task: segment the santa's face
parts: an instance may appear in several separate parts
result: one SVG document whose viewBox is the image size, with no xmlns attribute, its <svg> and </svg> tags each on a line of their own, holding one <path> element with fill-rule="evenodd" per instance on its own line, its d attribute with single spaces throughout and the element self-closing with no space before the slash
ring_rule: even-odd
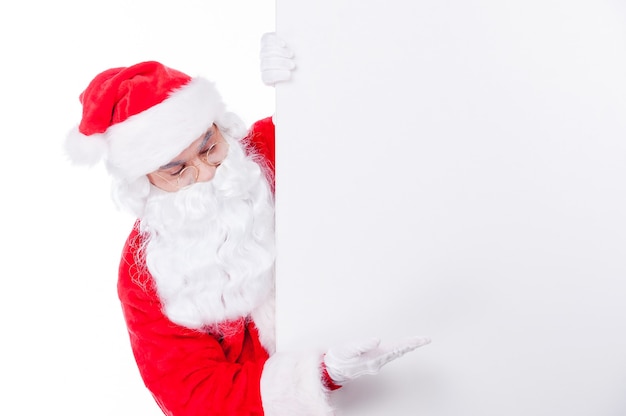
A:
<svg viewBox="0 0 626 416">
<path fill-rule="evenodd" d="M 147 199 L 140 227 L 146 236 L 145 249 L 146 264 L 154 279 L 166 315 L 175 322 L 193 329 L 245 316 L 268 300 L 273 289 L 274 239 L 274 216 L 273 197 L 265 174 L 252 156 L 246 154 L 240 142 L 220 133 L 215 129 L 195 142 L 171 163 L 192 161 L 207 168 L 205 176 L 199 176 L 197 183 L 174 192 L 168 192 L 170 183 L 166 180 L 163 188 L 155 184 Z M 218 137 L 228 143 L 227 155 L 218 166 L 213 167 L 202 161 L 204 144 L 211 143 Z"/>
<path fill-rule="evenodd" d="M 218 168 L 227 155 L 229 146 L 216 125 L 214 124 L 178 155 L 165 165 L 147 175 L 150 182 L 155 186 L 167 192 L 174 192 L 192 185 L 197 182 L 204 182 L 212 180 Z"/>
</svg>

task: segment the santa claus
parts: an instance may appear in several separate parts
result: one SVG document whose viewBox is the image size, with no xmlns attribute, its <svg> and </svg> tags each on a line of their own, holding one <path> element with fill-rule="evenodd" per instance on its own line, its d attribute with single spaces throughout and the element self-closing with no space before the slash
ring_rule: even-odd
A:
<svg viewBox="0 0 626 416">
<path fill-rule="evenodd" d="M 80 124 L 68 134 L 66 149 L 73 161 L 91 165 L 103 159 L 113 180 L 115 202 L 138 218 L 125 244 L 119 269 L 118 291 L 134 356 L 144 382 L 165 414 L 177 416 L 214 415 L 332 415 L 328 394 L 358 376 L 376 373 L 384 364 L 428 342 L 425 338 L 408 339 L 392 346 L 381 346 L 377 340 L 321 351 L 299 353 L 275 352 L 274 313 L 274 127 L 271 117 L 257 122 L 248 130 L 237 116 L 228 111 L 213 83 L 201 77 L 193 77 L 154 61 L 104 71 L 96 76 L 80 96 L 83 112 Z M 291 67 L 290 51 L 273 35 L 263 37 L 262 76 L 267 85 L 288 79 Z"/>
</svg>

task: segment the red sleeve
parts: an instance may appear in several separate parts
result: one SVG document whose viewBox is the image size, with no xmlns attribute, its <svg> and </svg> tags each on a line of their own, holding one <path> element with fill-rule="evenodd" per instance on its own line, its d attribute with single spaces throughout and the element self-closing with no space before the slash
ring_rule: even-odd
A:
<svg viewBox="0 0 626 416">
<path fill-rule="evenodd" d="M 216 338 L 206 332 L 193 330 L 174 324 L 161 311 L 161 305 L 153 288 L 151 275 L 136 261 L 140 240 L 137 225 L 128 239 L 123 252 L 118 283 L 118 292 L 127 326 L 133 352 L 143 381 L 165 413 L 172 416 L 190 416 L 215 414 L 226 415 L 263 415 L 260 391 L 260 380 L 264 364 L 268 357 L 266 351 L 260 346 L 254 325 L 250 324 L 242 334 L 240 345 L 249 345 L 234 358 L 230 347 L 224 346 L 224 340 Z"/>
<path fill-rule="evenodd" d="M 275 127 L 271 116 L 255 122 L 250 129 L 248 134 L 244 141 L 245 146 L 247 147 L 248 151 L 264 170 L 274 190 L 275 160 Z"/>
<path fill-rule="evenodd" d="M 325 387 L 332 391 L 336 390 L 341 388 L 342 386 L 338 384 L 336 384 L 329 374 L 326 366 L 323 360 L 322 361 L 321 367 L 322 375 L 322 380 Z"/>
</svg>

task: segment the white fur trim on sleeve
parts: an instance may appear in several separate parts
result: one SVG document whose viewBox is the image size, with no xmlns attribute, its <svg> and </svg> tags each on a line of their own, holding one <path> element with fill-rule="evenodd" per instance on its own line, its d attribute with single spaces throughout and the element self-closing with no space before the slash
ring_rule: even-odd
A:
<svg viewBox="0 0 626 416">
<path fill-rule="evenodd" d="M 261 394 L 265 416 L 329 416 L 334 414 L 333 410 L 329 403 L 329 392 L 322 382 L 321 367 L 321 354 L 311 353 L 306 354 L 280 352 L 271 356 L 266 362 L 261 379 Z"/>
</svg>

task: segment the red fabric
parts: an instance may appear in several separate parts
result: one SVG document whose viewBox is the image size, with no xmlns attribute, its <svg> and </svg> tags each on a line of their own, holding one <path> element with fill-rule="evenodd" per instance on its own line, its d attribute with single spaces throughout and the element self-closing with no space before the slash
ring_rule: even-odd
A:
<svg viewBox="0 0 626 416">
<path fill-rule="evenodd" d="M 248 135 L 243 142 L 250 147 L 256 155 L 255 159 L 265 171 L 273 191 L 275 184 L 275 127 L 272 118 L 268 117 L 254 123 Z"/>
<path fill-rule="evenodd" d="M 79 126 L 79 131 L 85 135 L 105 132 L 110 126 L 124 121 L 129 117 L 137 114 L 165 100 L 171 93 L 189 82 L 192 78 L 181 72 L 167 67 L 155 61 L 147 61 L 128 67 L 112 68 L 102 72 L 95 77 L 79 97 L 83 107 L 83 116 Z"/>
<path fill-rule="evenodd" d="M 335 383 L 328 372 L 327 368 L 324 362 L 322 360 L 322 379 L 325 386 L 327 388 L 331 391 L 337 390 L 338 389 L 342 387 L 341 385 Z"/>
<path fill-rule="evenodd" d="M 263 416 L 263 410 L 260 393 L 260 379 L 268 354 L 260 342 L 255 324 L 243 316 L 239 321 L 224 323 L 230 328 L 228 337 L 224 338 L 201 331 L 193 330 L 174 324 L 162 313 L 160 301 L 153 285 L 153 280 L 140 256 L 141 238 L 137 221 L 125 244 L 119 269 L 118 292 L 127 326 L 131 345 L 139 370 L 144 382 L 165 414 L 172 416 L 226 415 L 231 416 Z M 254 124 L 248 138 L 251 148 L 257 149 L 264 160 L 269 173 L 273 178 L 274 158 L 274 127 L 270 117 Z"/>
</svg>

